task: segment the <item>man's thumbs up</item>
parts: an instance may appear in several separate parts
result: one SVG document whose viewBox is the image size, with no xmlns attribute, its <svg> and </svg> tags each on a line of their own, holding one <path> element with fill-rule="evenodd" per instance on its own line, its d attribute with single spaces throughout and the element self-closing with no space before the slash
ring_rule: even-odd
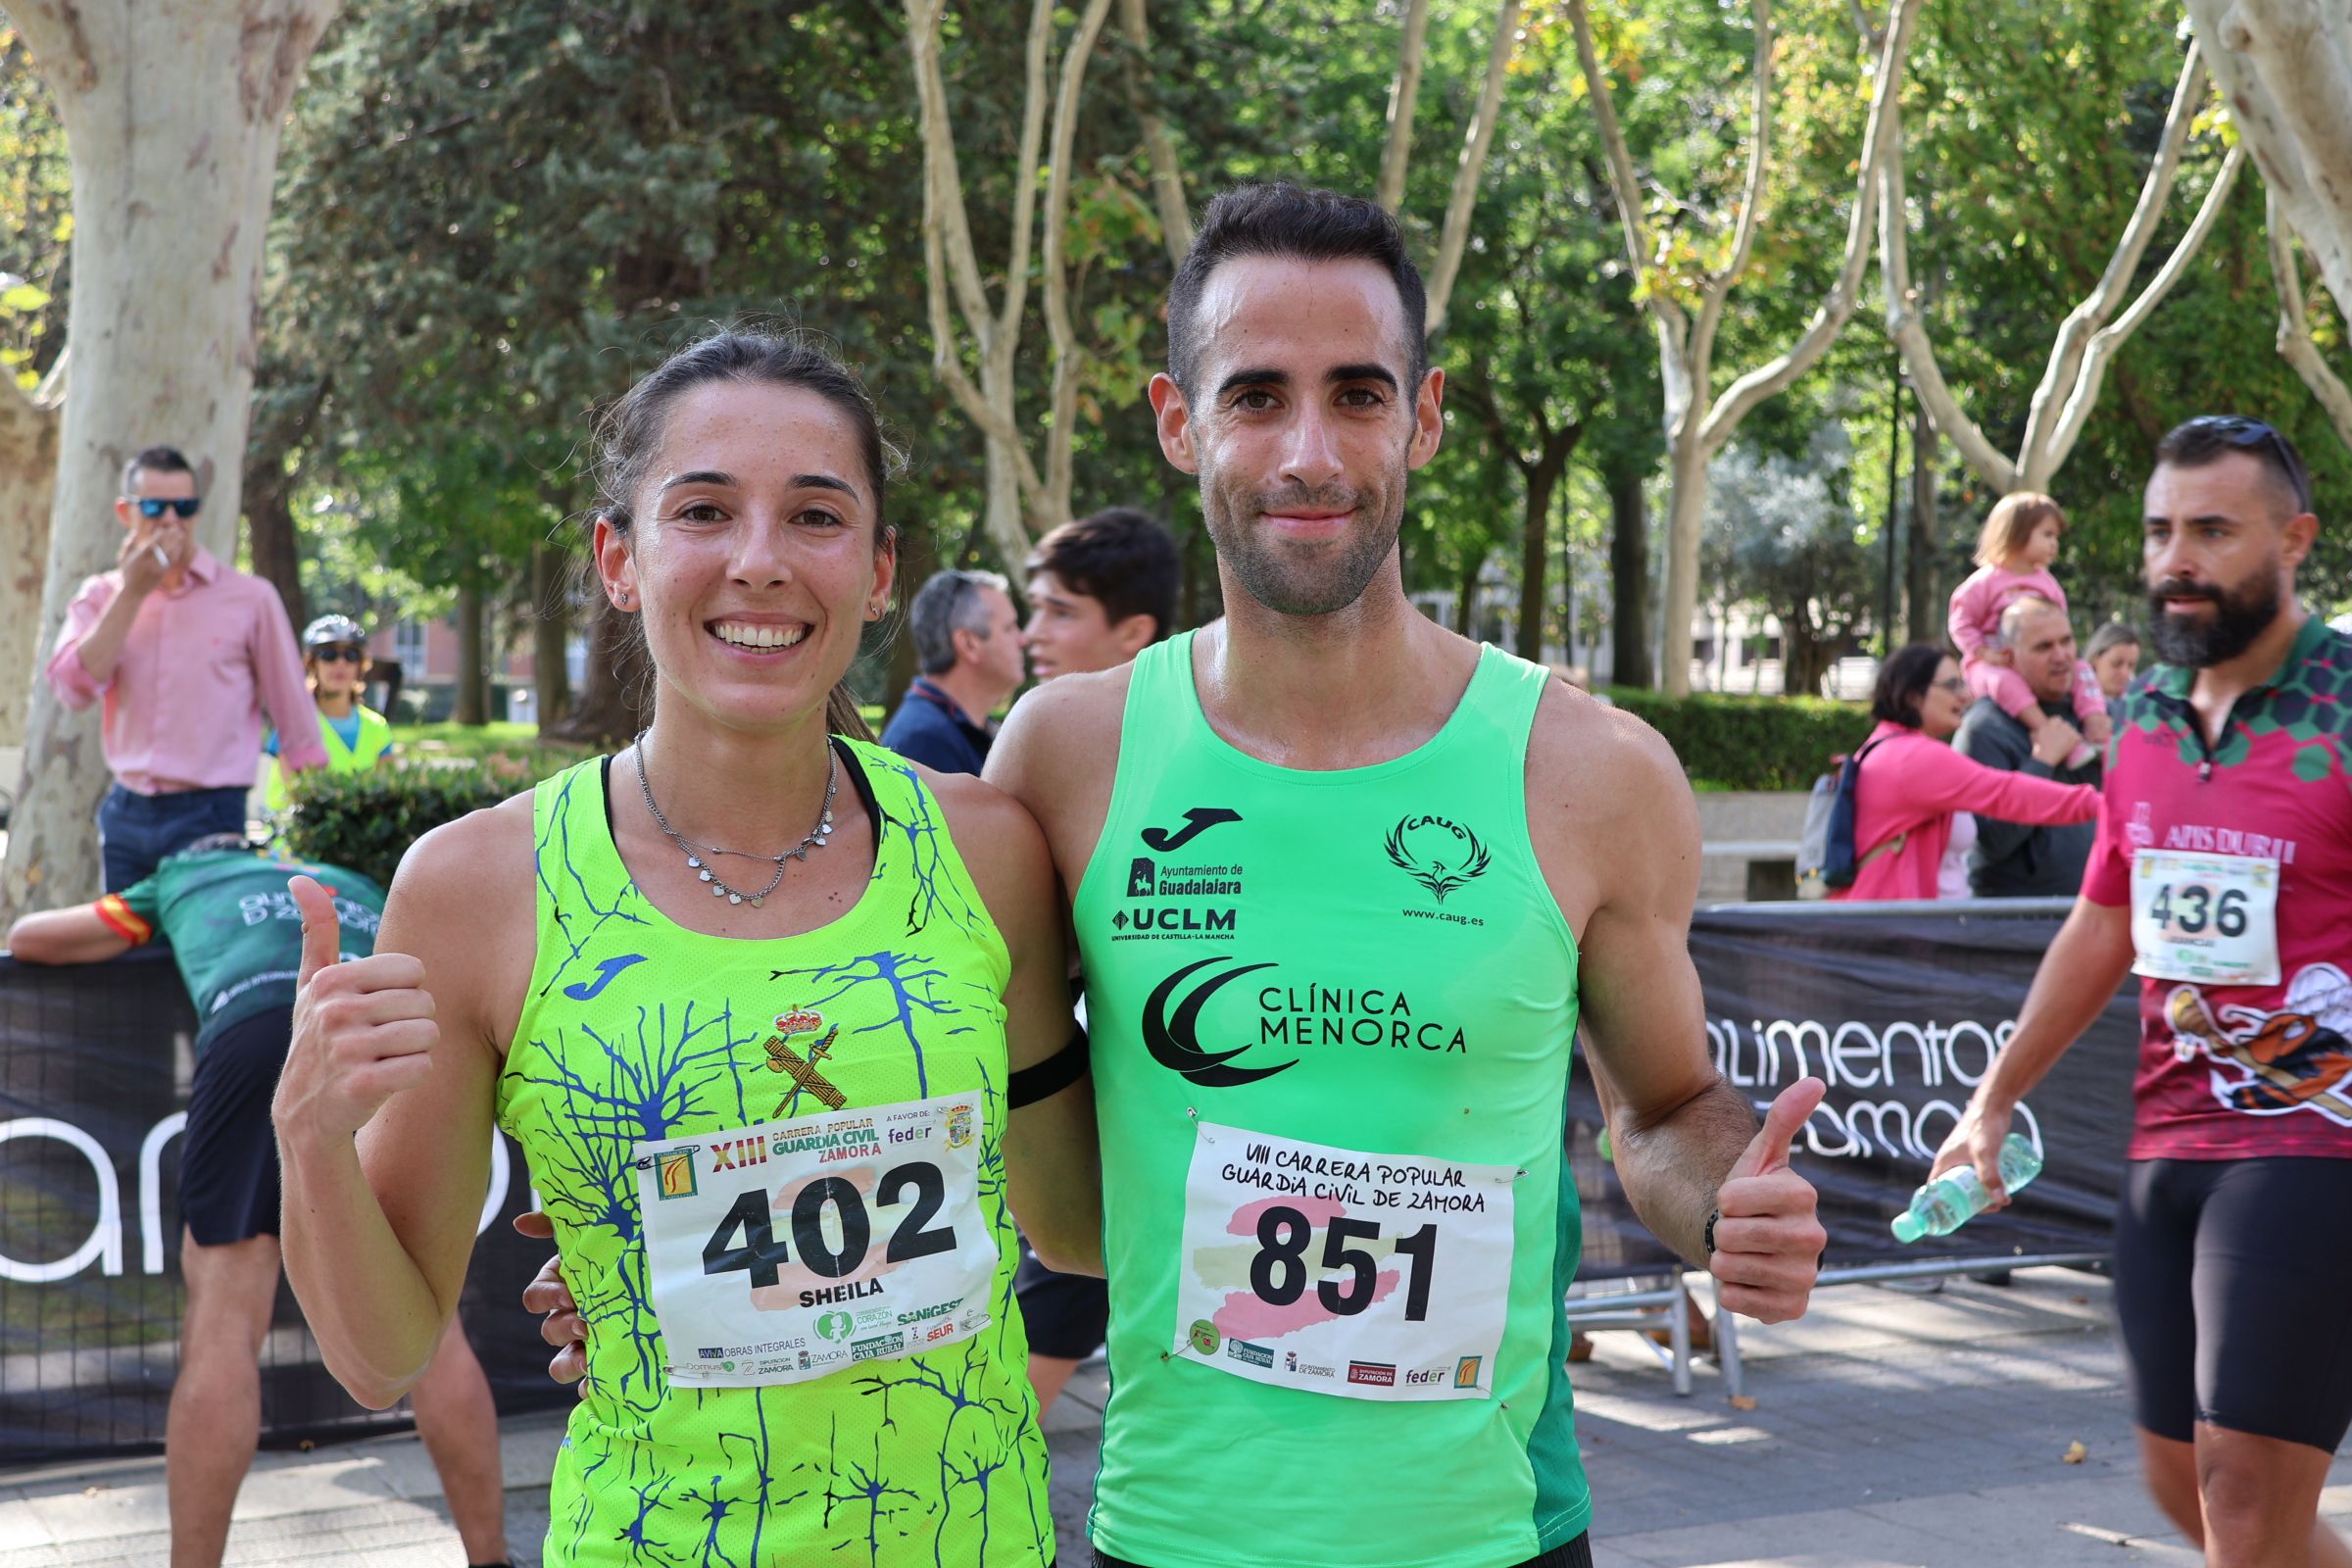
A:
<svg viewBox="0 0 2352 1568">
<path fill-rule="evenodd" d="M 301 912 L 302 948 L 297 986 L 308 986 L 318 972 L 340 961 L 340 923 L 331 897 L 321 885 L 306 874 L 290 878 L 287 889 Z"/>
<path fill-rule="evenodd" d="M 1770 1108 L 1763 1124 L 1735 1163 L 1718 1192 L 1713 1250 L 1707 1260 L 1723 1307 L 1771 1323 L 1801 1316 L 1807 1304 L 1827 1237 L 1816 1216 L 1817 1196 L 1812 1186 L 1789 1167 L 1792 1140 L 1827 1092 L 1822 1081 L 1808 1077 L 1783 1091 Z"/>
<path fill-rule="evenodd" d="M 283 1138 L 312 1137 L 347 1141 L 391 1096 L 427 1078 L 438 1035 L 433 998 L 424 988 L 424 966 L 410 954 L 384 954 L 339 962 L 340 923 L 327 891 L 309 876 L 295 876 L 288 888 L 302 913 L 302 950 L 291 1044 L 273 1103 L 272 1117 Z"/>
<path fill-rule="evenodd" d="M 1768 1110 L 1765 1121 L 1730 1172 L 1726 1181 L 1761 1175 L 1788 1168 L 1792 1140 L 1826 1094 L 1826 1085 L 1821 1079 L 1805 1077 L 1782 1092 Z"/>
</svg>

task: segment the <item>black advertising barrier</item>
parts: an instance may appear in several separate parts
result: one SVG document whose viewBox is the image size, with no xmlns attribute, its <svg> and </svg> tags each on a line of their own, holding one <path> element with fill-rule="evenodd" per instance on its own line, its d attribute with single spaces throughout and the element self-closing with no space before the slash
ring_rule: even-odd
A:
<svg viewBox="0 0 2352 1568">
<path fill-rule="evenodd" d="M 1795 1143 L 1794 1165 L 1819 1190 L 1831 1269 L 1956 1256 L 1962 1258 L 2107 1251 L 2132 1116 L 2131 1087 L 2138 1050 L 2137 981 L 2128 981 L 2100 1017 L 2023 1104 L 2013 1128 L 2039 1144 L 2045 1170 L 2007 1209 L 1975 1219 L 1949 1238 L 1906 1246 L 1893 1240 L 1887 1222 L 1919 1183 L 1995 1050 L 2007 1041 L 2038 965 L 2072 901 L 2023 900 L 1934 904 L 1735 905 L 1699 911 L 1690 947 L 1702 981 L 1709 1039 L 1719 1070 L 1759 1108 L 1803 1075 L 1823 1077 L 1829 1092 Z M 1580 1160 L 1590 1279 L 1659 1271 L 1669 1260 L 1626 1205 L 1613 1176 Z M 1579 1072 L 1571 1089 L 1572 1151 L 1583 1155 L 1601 1123 L 1588 1075 Z"/>
<path fill-rule="evenodd" d="M 177 1165 L 196 1020 L 169 953 L 147 949 L 100 965 L 43 968 L 0 956 L 0 1466 L 160 1446 L 185 1298 L 178 1271 Z M 467 1279 L 461 1314 L 504 1411 L 569 1404 L 573 1396 L 545 1377 L 547 1353 L 517 1299 L 548 1248 L 514 1235 L 507 1221 L 528 1204 L 527 1173 L 514 1145 L 499 1136 L 484 1232 Z M 264 1349 L 264 1441 L 354 1436 L 405 1422 L 404 1411 L 367 1412 L 327 1375 L 292 1298 L 281 1286 L 274 1328 Z"/>
<path fill-rule="evenodd" d="M 1824 1076 L 1831 1091 L 1798 1142 L 1797 1166 L 1820 1189 L 1833 1267 L 1938 1256 L 1981 1257 L 2105 1250 L 2129 1120 L 2137 1022 L 2128 990 L 2028 1102 L 2019 1127 L 2041 1141 L 2048 1168 L 2013 1208 L 1975 1221 L 1947 1241 L 1904 1249 L 1886 1230 L 2010 1023 L 2066 908 L 2060 901 L 1998 905 L 1745 906 L 1701 911 L 1691 933 L 1717 1065 L 1760 1107 L 1802 1074 Z M 178 1274 L 177 1130 L 192 1063 L 193 1015 L 168 954 L 145 950 L 102 965 L 50 969 L 0 959 L 0 1466 L 160 1445 L 184 1301 Z M 507 1221 L 529 1202 L 526 1167 L 503 1136 L 461 1314 L 504 1411 L 565 1405 L 572 1396 L 545 1378 L 546 1350 L 517 1298 L 547 1250 L 514 1235 Z M 1661 1273 L 1674 1259 L 1635 1218 L 1595 1139 L 1601 1123 L 1587 1075 L 1570 1086 L 1570 1151 L 1587 1227 L 1582 1280 Z M 289 1295 L 283 1293 L 265 1357 L 266 1441 L 363 1434 L 406 1418 L 363 1411 L 326 1375 Z"/>
</svg>

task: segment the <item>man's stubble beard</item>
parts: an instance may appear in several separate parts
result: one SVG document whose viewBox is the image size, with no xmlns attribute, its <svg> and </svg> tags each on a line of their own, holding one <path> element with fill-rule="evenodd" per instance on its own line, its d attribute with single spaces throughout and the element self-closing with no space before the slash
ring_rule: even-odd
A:
<svg viewBox="0 0 2352 1568">
<path fill-rule="evenodd" d="M 2225 662 L 2245 652 L 2277 620 L 2283 605 L 2278 582 L 2278 562 L 2275 556 L 2243 585 L 2234 589 L 2211 588 L 2198 593 L 2217 607 L 2211 623 L 2202 626 L 2174 617 L 2164 606 L 2165 584 L 2150 589 L 2148 598 L 2153 645 L 2160 662 L 2180 667 L 2202 668 Z"/>
<path fill-rule="evenodd" d="M 1293 616 L 1318 616 L 1344 611 L 1360 600 L 1396 548 L 1403 510 L 1407 468 L 1401 451 L 1388 476 L 1378 520 L 1366 527 L 1359 513 L 1352 531 L 1339 542 L 1336 555 L 1313 564 L 1298 565 L 1284 562 L 1268 536 L 1254 525 L 1262 512 L 1290 507 L 1360 507 L 1374 497 L 1344 485 L 1252 493 L 1242 506 L 1229 505 L 1216 486 L 1211 468 L 1204 466 L 1200 479 L 1203 517 L 1219 558 L 1250 597 L 1276 613 Z"/>
</svg>

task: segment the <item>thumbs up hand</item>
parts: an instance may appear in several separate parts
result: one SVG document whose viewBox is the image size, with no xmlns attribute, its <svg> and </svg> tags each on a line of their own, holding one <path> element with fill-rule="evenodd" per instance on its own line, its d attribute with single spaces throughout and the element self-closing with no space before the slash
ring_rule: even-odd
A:
<svg viewBox="0 0 2352 1568">
<path fill-rule="evenodd" d="M 1718 1192 L 1714 1250 L 1707 1261 L 1725 1307 L 1770 1324 L 1795 1318 L 1805 1311 L 1827 1237 L 1816 1216 L 1817 1195 L 1811 1185 L 1789 1167 L 1791 1141 L 1826 1093 L 1826 1084 L 1808 1076 L 1783 1091 L 1770 1108 L 1763 1125 L 1736 1162 Z"/>
<path fill-rule="evenodd" d="M 339 920 L 327 891 L 308 875 L 296 875 L 287 886 L 302 912 L 303 942 L 290 1049 L 271 1110 L 280 1134 L 348 1141 L 391 1096 L 425 1080 L 438 1037 L 433 997 L 423 989 L 424 966 L 410 955 L 384 954 L 339 962 Z"/>
</svg>

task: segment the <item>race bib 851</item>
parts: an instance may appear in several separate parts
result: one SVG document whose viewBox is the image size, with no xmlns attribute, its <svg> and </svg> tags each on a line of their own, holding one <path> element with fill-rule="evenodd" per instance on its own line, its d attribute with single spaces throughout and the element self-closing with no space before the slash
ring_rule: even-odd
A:
<svg viewBox="0 0 2352 1568">
<path fill-rule="evenodd" d="M 1508 1309 L 1515 1168 L 1341 1149 L 1200 1122 L 1188 1174 L 1174 1349 L 1177 1355 L 1257 1383 L 1367 1399 L 1419 1400 L 1488 1397 Z"/>
<path fill-rule="evenodd" d="M 806 1381 L 858 1361 L 900 1357 L 965 1339 L 987 1325 L 999 1249 L 980 1203 L 978 1173 L 984 1109 L 976 1093 L 638 1144 L 635 1162 L 652 1295 L 672 1383 L 749 1388 Z"/>
</svg>

